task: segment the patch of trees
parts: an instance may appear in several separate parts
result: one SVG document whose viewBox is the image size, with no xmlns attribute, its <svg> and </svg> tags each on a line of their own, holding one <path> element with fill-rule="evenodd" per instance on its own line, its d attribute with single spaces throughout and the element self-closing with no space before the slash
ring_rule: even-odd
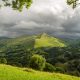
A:
<svg viewBox="0 0 80 80">
<path fill-rule="evenodd" d="M 29 8 L 31 6 L 32 2 L 32 0 L 0 0 L 2 1 L 2 5 L 1 3 L 0 7 L 4 6 L 8 7 L 6 6 L 11 7 L 15 10 L 17 10 L 22 11 L 23 9 L 23 7 Z"/>
<path fill-rule="evenodd" d="M 0 64 L 7 64 L 7 62 L 6 58 L 0 58 Z"/>
</svg>

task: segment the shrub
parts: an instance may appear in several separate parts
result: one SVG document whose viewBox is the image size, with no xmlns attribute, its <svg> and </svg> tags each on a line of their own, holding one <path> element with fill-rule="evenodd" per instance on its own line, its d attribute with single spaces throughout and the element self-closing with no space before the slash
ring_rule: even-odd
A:
<svg viewBox="0 0 80 80">
<path fill-rule="evenodd" d="M 0 58 L 0 63 L 3 64 L 7 64 L 7 62 L 6 58 Z"/>
<path fill-rule="evenodd" d="M 56 71 L 56 68 L 51 64 L 46 62 L 45 66 L 44 71 L 48 71 L 51 72 Z"/>
<path fill-rule="evenodd" d="M 12 63 L 13 62 L 9 63 L 10 65 L 15 66 L 22 67 L 22 64 L 18 62 L 14 62 Z"/>
<path fill-rule="evenodd" d="M 60 67 L 56 67 L 56 71 L 62 73 L 66 72 L 65 71 L 64 68 Z"/>
<path fill-rule="evenodd" d="M 45 58 L 41 57 L 43 56 L 37 55 L 33 55 L 31 58 L 30 63 L 30 67 L 37 70 L 43 70 L 45 66 L 45 62 L 46 62 Z"/>
</svg>

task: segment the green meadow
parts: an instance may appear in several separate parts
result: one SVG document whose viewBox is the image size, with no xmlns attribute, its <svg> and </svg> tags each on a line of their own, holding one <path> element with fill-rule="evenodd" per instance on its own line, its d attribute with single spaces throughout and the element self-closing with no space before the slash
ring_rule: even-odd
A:
<svg viewBox="0 0 80 80">
<path fill-rule="evenodd" d="M 2 65 L 1 63 L 0 68 L 0 80 L 80 80 L 80 78 L 78 77 L 71 76 L 58 73 L 55 73 L 43 72 L 32 70 L 33 69 L 23 68 L 13 67 L 9 65 Z"/>
</svg>

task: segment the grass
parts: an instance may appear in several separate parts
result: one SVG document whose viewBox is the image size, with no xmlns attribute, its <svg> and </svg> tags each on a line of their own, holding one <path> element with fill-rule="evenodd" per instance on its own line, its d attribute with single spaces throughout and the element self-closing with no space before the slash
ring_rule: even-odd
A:
<svg viewBox="0 0 80 80">
<path fill-rule="evenodd" d="M 40 38 L 36 38 L 35 41 L 35 48 L 42 47 L 66 47 L 66 45 L 60 40 L 54 37 L 50 36 L 46 34 L 43 34 Z"/>
<path fill-rule="evenodd" d="M 0 65 L 0 80 L 80 80 L 80 78 L 78 77 L 71 76 L 58 73 L 53 73 L 43 72 L 32 70 L 33 69 L 23 68 L 14 67 L 7 65 Z"/>
</svg>

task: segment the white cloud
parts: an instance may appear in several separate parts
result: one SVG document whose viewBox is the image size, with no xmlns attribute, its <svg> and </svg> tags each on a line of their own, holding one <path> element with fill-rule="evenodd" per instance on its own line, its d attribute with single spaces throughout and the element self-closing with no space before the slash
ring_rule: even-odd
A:
<svg viewBox="0 0 80 80">
<path fill-rule="evenodd" d="M 23 12 L 21 12 L 15 11 L 8 7 L 6 8 L 2 8 L 0 11 L 0 37 L 1 35 L 4 36 L 15 36 L 27 34 L 30 34 L 42 32 L 47 32 L 51 34 L 59 35 L 68 34 L 72 35 L 71 32 L 75 35 L 78 34 L 79 36 L 80 29 L 80 25 L 79 21 L 80 17 L 80 11 L 79 13 L 80 8 L 79 7 L 74 10 L 69 6 L 66 4 L 66 0 L 34 0 L 32 5 L 29 10 L 24 9 Z"/>
</svg>

